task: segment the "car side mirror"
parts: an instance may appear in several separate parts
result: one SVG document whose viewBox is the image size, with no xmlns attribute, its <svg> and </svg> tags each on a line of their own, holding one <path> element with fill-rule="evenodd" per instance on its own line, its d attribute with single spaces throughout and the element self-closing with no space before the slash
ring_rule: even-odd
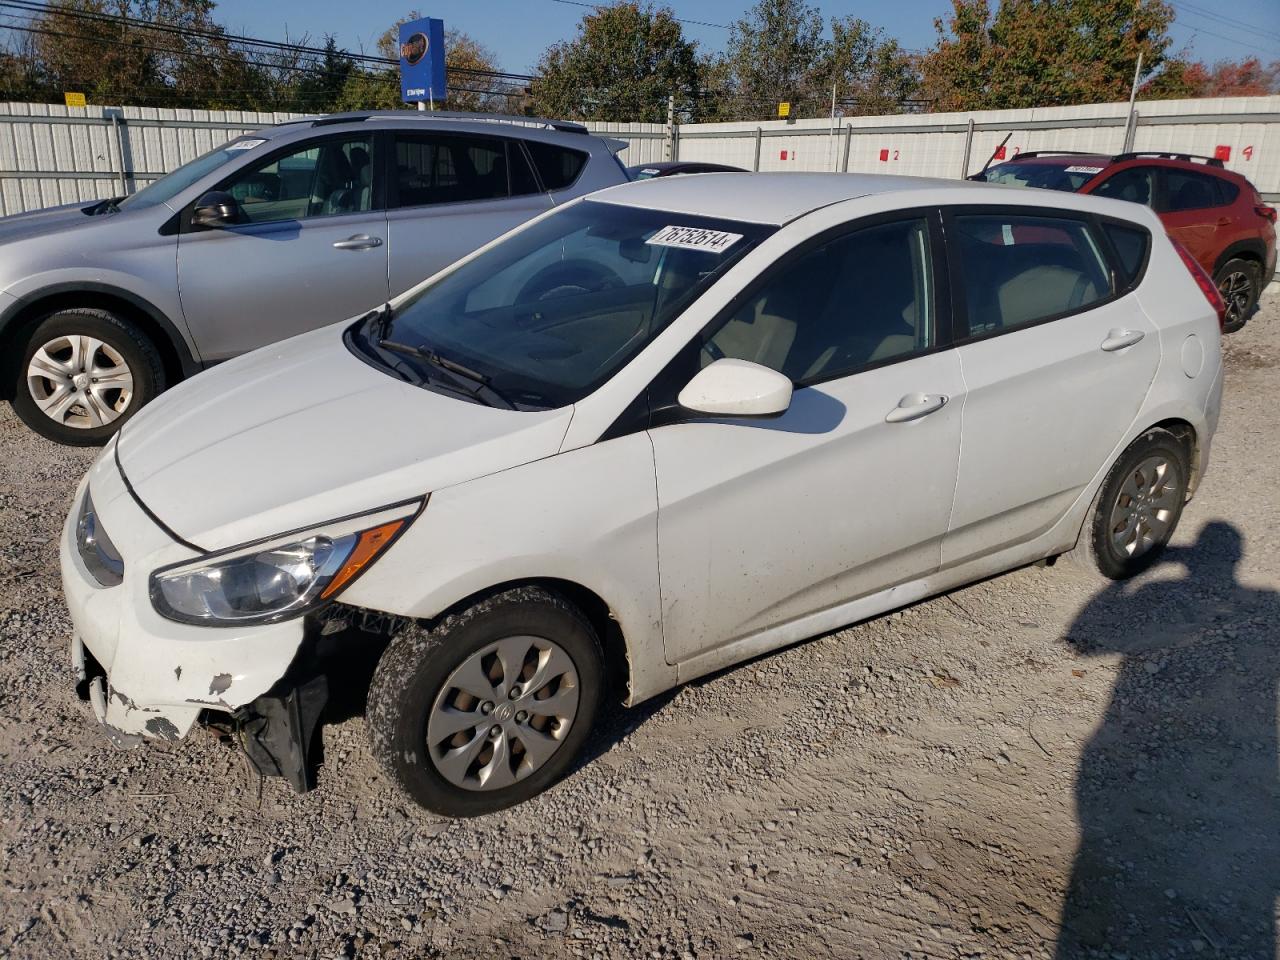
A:
<svg viewBox="0 0 1280 960">
<path fill-rule="evenodd" d="M 734 358 L 721 358 L 703 369 L 678 393 L 678 403 L 684 408 L 701 413 L 723 416 L 764 417 L 781 415 L 789 408 L 793 389 L 791 380 L 779 372 L 753 362 Z"/>
<path fill-rule="evenodd" d="M 206 228 L 221 228 L 241 222 L 241 209 L 239 203 L 231 194 L 221 191 L 210 191 L 202 196 L 197 202 L 192 212 L 191 221 L 192 226 Z"/>
</svg>

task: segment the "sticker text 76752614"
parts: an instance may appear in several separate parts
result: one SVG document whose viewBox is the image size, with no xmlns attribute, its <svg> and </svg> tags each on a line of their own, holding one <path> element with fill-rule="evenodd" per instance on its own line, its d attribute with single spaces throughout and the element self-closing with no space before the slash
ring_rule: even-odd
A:
<svg viewBox="0 0 1280 960">
<path fill-rule="evenodd" d="M 742 238 L 740 234 L 694 227 L 671 225 L 663 228 L 647 241 L 648 244 L 698 250 L 719 254 L 725 251 Z"/>
</svg>

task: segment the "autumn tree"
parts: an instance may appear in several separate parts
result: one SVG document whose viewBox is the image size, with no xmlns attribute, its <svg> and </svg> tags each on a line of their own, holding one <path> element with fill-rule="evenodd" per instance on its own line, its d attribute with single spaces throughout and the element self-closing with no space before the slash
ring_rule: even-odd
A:
<svg viewBox="0 0 1280 960">
<path fill-rule="evenodd" d="M 634 2 L 619 2 L 584 15 L 574 39 L 553 45 L 543 54 L 532 89 L 533 111 L 548 116 L 595 120 L 663 122 L 669 96 L 675 94 L 682 117 L 695 116 L 701 89 L 696 42 L 685 39 L 680 23 L 669 8 Z"/>
<path fill-rule="evenodd" d="M 1198 61 L 1188 64 L 1183 76 L 1187 97 L 1259 96 L 1280 93 L 1280 60 L 1273 61 L 1265 67 L 1257 56 L 1238 61 L 1219 61 L 1210 66 Z"/>
<path fill-rule="evenodd" d="M 926 94 L 935 100 L 935 108 L 962 110 L 1008 108 L 1117 101 L 1127 98 L 1140 52 L 1143 58 L 1142 79 L 1155 84 L 1163 72 L 1180 62 L 1168 53 L 1172 42 L 1168 32 L 1175 11 L 1165 0 L 1002 0 L 993 15 L 989 0 L 952 0 L 952 14 L 935 21 L 940 41 L 922 62 Z"/>
</svg>

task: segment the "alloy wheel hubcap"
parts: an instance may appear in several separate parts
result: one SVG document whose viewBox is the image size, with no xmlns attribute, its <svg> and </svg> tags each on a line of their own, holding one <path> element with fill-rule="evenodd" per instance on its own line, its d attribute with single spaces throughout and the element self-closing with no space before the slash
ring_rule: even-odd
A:
<svg viewBox="0 0 1280 960">
<path fill-rule="evenodd" d="M 1169 535 L 1181 489 L 1179 469 L 1170 459 L 1156 455 L 1143 460 L 1125 479 L 1111 512 L 1109 527 L 1113 545 L 1120 555 L 1132 558 L 1142 555 L 1166 540 Z"/>
<path fill-rule="evenodd" d="M 27 383 L 31 397 L 42 412 L 60 425 L 81 429 L 100 427 L 115 421 L 128 409 L 133 397 L 133 375 L 122 355 L 108 343 L 89 336 L 65 334 L 48 341 L 35 352 L 28 364 Z"/>
<path fill-rule="evenodd" d="M 1218 288 L 1227 308 L 1226 317 L 1230 323 L 1242 319 L 1245 311 L 1248 307 L 1252 296 L 1252 284 L 1249 277 L 1244 272 L 1233 272 L 1223 279 Z"/>
<path fill-rule="evenodd" d="M 475 791 L 495 790 L 512 785 L 540 769 L 563 743 L 577 715 L 580 693 L 578 676 L 571 658 L 556 642 L 540 637 L 518 636 L 501 639 L 471 655 L 449 675 L 435 700 L 426 724 L 427 751 L 436 769 L 453 785 Z"/>
</svg>

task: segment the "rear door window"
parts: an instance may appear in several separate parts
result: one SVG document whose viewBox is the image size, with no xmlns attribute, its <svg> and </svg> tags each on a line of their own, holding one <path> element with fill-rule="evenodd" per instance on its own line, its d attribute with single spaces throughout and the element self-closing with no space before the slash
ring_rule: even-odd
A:
<svg viewBox="0 0 1280 960">
<path fill-rule="evenodd" d="M 396 170 L 394 179 L 396 206 L 407 207 L 486 200 L 504 199 L 512 194 L 508 174 L 507 142 L 499 138 L 480 138 L 434 134 L 396 134 L 394 154 Z"/>
<path fill-rule="evenodd" d="M 586 163 L 587 154 L 577 151 L 537 141 L 530 140 L 525 142 L 543 185 L 547 191 L 563 189 L 572 185 L 577 179 Z"/>
<path fill-rule="evenodd" d="M 1086 221 L 1047 214 L 954 214 L 948 234 L 957 263 L 956 281 L 963 292 L 968 337 L 991 335 L 1078 312 L 1111 296 L 1111 271 Z"/>
<path fill-rule="evenodd" d="M 1175 212 L 1210 208 L 1222 205 L 1223 199 L 1218 186 L 1218 178 L 1193 171 L 1167 168 L 1162 171 L 1164 179 L 1164 208 L 1162 212 Z"/>
</svg>

